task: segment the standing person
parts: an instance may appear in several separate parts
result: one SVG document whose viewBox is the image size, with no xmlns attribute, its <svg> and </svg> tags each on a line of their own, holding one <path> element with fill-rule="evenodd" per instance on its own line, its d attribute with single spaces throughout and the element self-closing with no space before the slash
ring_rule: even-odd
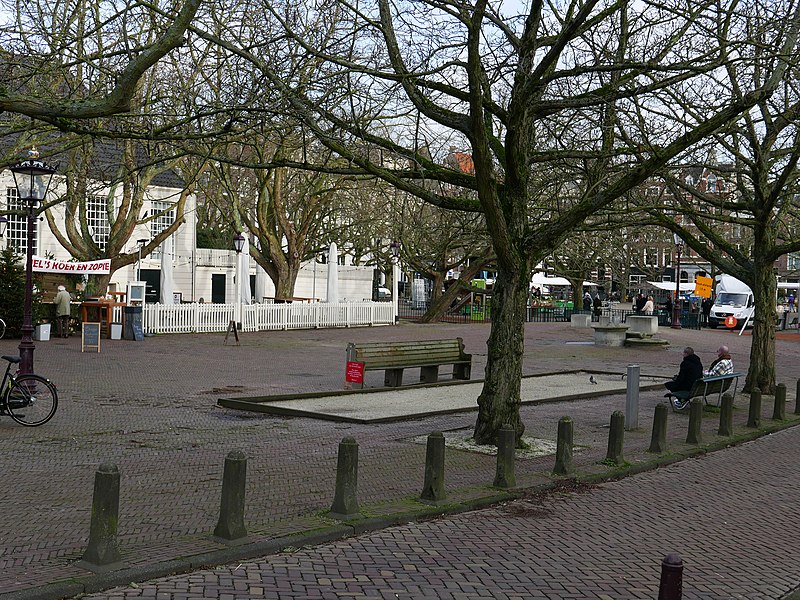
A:
<svg viewBox="0 0 800 600">
<path fill-rule="evenodd" d="M 583 297 L 583 310 L 587 312 L 588 312 L 592 310 L 592 299 L 591 295 L 589 291 L 586 291 Z"/>
<path fill-rule="evenodd" d="M 62 338 L 67 338 L 69 334 L 69 329 L 70 307 L 71 297 L 69 293 L 63 285 L 58 285 L 58 291 L 53 302 L 55 305 L 58 328 L 58 335 Z"/>
<path fill-rule="evenodd" d="M 601 316 L 602 308 L 602 301 L 598 292 L 595 296 L 593 302 L 594 315 L 597 317 Z"/>
<path fill-rule="evenodd" d="M 636 298 L 635 304 L 635 308 L 636 312 L 641 314 L 646 303 L 646 299 L 643 293 L 639 293 Z"/>
<path fill-rule="evenodd" d="M 794 312 L 795 302 L 795 298 L 793 294 L 790 294 L 788 297 L 789 312 Z"/>
<path fill-rule="evenodd" d="M 654 311 L 654 302 L 652 296 L 648 296 L 646 301 L 643 306 L 642 311 L 644 315 L 653 315 Z"/>
<path fill-rule="evenodd" d="M 668 296 L 666 301 L 665 304 L 665 309 L 667 313 L 667 320 L 671 323 L 674 304 L 673 306 L 672 296 Z"/>
<path fill-rule="evenodd" d="M 701 325 L 708 327 L 709 319 L 711 310 L 713 303 L 710 297 L 704 299 L 701 304 L 702 314 L 702 318 Z"/>
</svg>

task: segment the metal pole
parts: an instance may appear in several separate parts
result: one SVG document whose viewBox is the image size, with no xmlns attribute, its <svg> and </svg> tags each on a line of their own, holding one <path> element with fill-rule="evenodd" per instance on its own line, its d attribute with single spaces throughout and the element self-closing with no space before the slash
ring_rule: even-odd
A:
<svg viewBox="0 0 800 600">
<path fill-rule="evenodd" d="M 680 314 L 681 311 L 679 295 L 680 275 L 680 262 L 682 246 L 680 243 L 676 246 L 677 250 L 676 280 L 675 299 L 673 309 L 673 316 L 671 328 L 677 329 L 681 329 Z"/>
<path fill-rule="evenodd" d="M 630 431 L 638 428 L 639 396 L 640 370 L 640 365 L 636 364 L 627 365 L 627 383 L 625 413 L 625 429 Z"/>
<path fill-rule="evenodd" d="M 400 273 L 399 261 L 399 257 L 394 257 L 392 265 L 392 275 L 393 281 L 392 286 L 393 311 L 395 324 L 399 323 L 399 307 L 398 290 L 399 288 L 398 281 Z"/>
<path fill-rule="evenodd" d="M 28 204 L 27 227 L 26 270 L 26 278 L 24 304 L 23 323 L 21 330 L 22 338 L 19 347 L 19 354 L 21 359 L 19 373 L 33 373 L 35 345 L 32 340 L 33 327 L 32 322 L 32 265 L 34 234 L 34 198 L 25 198 Z"/>
</svg>

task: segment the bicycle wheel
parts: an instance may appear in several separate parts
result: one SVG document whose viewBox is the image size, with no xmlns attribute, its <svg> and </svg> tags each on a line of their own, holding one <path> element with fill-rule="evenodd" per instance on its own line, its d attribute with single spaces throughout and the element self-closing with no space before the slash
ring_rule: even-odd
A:
<svg viewBox="0 0 800 600">
<path fill-rule="evenodd" d="M 32 374 L 24 374 L 15 378 L 8 390 L 6 397 L 6 407 L 13 420 L 24 426 L 37 426 L 48 422 L 56 412 L 58 399 L 55 386 L 45 378 Z"/>
<path fill-rule="evenodd" d="M 6 329 L 6 324 L 4 320 L 0 319 L 0 339 L 3 337 Z"/>
</svg>

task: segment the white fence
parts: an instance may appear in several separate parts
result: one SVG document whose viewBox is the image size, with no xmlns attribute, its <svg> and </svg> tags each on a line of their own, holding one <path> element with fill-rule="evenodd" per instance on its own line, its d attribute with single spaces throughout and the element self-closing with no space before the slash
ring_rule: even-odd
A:
<svg viewBox="0 0 800 600">
<path fill-rule="evenodd" d="M 156 334 L 171 333 L 226 332 L 231 321 L 241 322 L 243 331 L 250 332 L 271 330 L 304 329 L 383 325 L 394 324 L 393 304 L 385 302 L 331 303 L 299 303 L 239 305 L 233 304 L 206 304 L 192 303 L 168 305 L 158 304 L 146 304 L 143 309 L 143 332 Z"/>
</svg>

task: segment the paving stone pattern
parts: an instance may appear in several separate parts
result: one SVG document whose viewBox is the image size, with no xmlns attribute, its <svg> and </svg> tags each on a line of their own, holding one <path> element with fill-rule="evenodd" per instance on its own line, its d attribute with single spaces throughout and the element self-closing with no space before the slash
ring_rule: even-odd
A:
<svg viewBox="0 0 800 600">
<path fill-rule="evenodd" d="M 401 526 L 314 548 L 156 580 L 133 587 L 115 589 L 85 598 L 186 600 L 194 598 L 435 598 L 458 599 L 486 598 L 531 599 L 656 599 L 662 557 L 676 550 L 685 562 L 683 600 L 728 598 L 751 599 L 779 598 L 796 586 L 800 577 L 800 555 L 796 551 L 797 532 L 796 500 L 800 485 L 796 477 L 785 476 L 795 469 L 794 451 L 800 443 L 800 428 L 793 428 L 748 444 L 615 482 L 510 502 L 496 507 L 432 521 Z"/>
<path fill-rule="evenodd" d="M 344 436 L 353 436 L 360 444 L 359 501 L 366 514 L 385 515 L 411 503 L 422 487 L 425 447 L 410 440 L 434 430 L 471 429 L 476 413 L 431 417 L 383 425 L 347 425 L 309 419 L 291 419 L 225 410 L 215 406 L 218 397 L 334 390 L 342 387 L 346 343 L 365 341 L 464 338 L 467 351 L 473 353 L 475 378 L 483 373 L 488 324 L 419 326 L 406 323 L 398 327 L 278 332 L 241 335 L 242 346 L 223 346 L 223 334 L 158 336 L 139 342 L 102 340 L 100 353 L 81 353 L 79 338 L 37 343 L 35 370 L 55 381 L 61 394 L 58 414 L 41 428 L 23 428 L 7 418 L 0 419 L 0 468 L 3 474 L 3 517 L 0 521 L 0 594 L 88 574 L 73 564 L 87 547 L 94 473 L 101 462 L 117 463 L 122 474 L 119 537 L 124 563 L 139 567 L 221 548 L 210 536 L 218 516 L 222 470 L 226 453 L 240 448 L 249 456 L 245 525 L 255 540 L 272 538 L 332 524 L 323 514 L 333 499 L 337 445 Z M 664 330 L 659 334 L 674 343 L 669 349 L 618 349 L 565 343 L 591 340 L 591 331 L 569 329 L 569 324 L 528 324 L 524 370 L 528 374 L 577 369 L 623 372 L 628 363 L 642 364 L 642 373 L 668 376 L 676 372 L 682 346 L 689 343 L 710 363 L 717 345 L 727 342 L 739 369 L 746 370 L 750 340 L 725 331 Z M 624 409 L 624 395 L 522 407 L 528 435 L 554 439 L 558 418 L 568 414 L 575 421 L 576 463 L 581 472 L 602 471 L 611 411 Z M 446 454 L 446 488 L 455 501 L 487 495 L 494 475 L 495 457 L 450 450 Z M 639 431 L 626 434 L 625 458 L 633 463 L 646 459 L 653 408 L 663 398 L 660 392 L 642 392 Z M 790 412 L 793 408 L 799 334 L 778 340 L 779 380 L 787 382 Z M 551 481 L 552 457 L 517 462 L 517 484 L 527 486 Z M 686 415 L 670 415 L 669 438 L 674 449 L 684 447 Z M 735 422 L 738 429 L 746 418 L 746 398 L 738 397 Z M 1 354 L 16 354 L 18 341 L 5 339 L 0 342 Z M 704 436 L 713 439 L 717 420 L 704 419 Z M 382 386 L 382 373 L 369 373 L 367 384 Z M 772 414 L 772 400 L 765 396 L 764 419 Z M 627 550 L 637 556 L 636 545 Z M 596 553 L 606 548 L 589 547 Z"/>
</svg>

